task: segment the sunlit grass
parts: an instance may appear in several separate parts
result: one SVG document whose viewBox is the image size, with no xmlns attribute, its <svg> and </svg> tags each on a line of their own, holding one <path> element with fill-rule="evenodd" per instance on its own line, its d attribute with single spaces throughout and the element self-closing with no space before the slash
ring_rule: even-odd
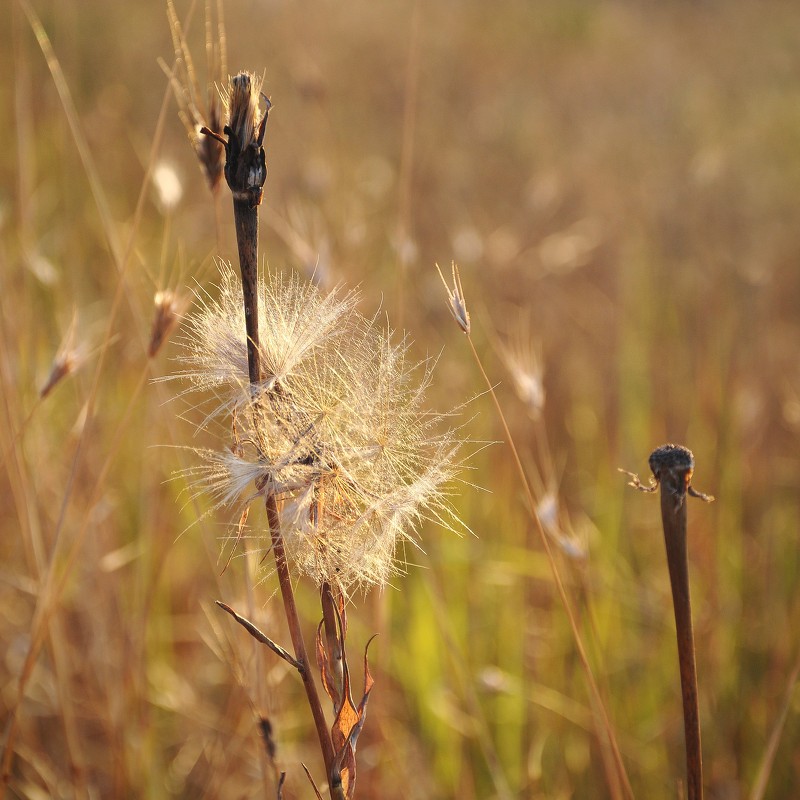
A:
<svg viewBox="0 0 800 800">
<path fill-rule="evenodd" d="M 475 534 L 458 537 L 428 526 L 409 572 L 350 619 L 352 641 L 364 641 L 376 630 L 377 685 L 360 747 L 359 797 L 491 797 L 508 787 L 512 797 L 609 797 L 591 702 L 567 621 L 489 398 L 448 309 L 434 265 L 458 261 L 472 316 L 473 337 L 529 474 L 538 474 L 587 550 L 582 562 L 559 550 L 557 560 L 637 798 L 674 797 L 683 774 L 682 729 L 668 583 L 655 504 L 627 489 L 616 468 L 644 471 L 652 447 L 674 439 L 695 451 L 697 484 L 718 497 L 713 507 L 690 506 L 689 545 L 707 792 L 750 794 L 776 722 L 787 712 L 763 796 L 783 799 L 799 784 L 800 716 L 787 686 L 798 654 L 798 551 L 800 278 L 796 210 L 800 163 L 796 43 L 800 20 L 790 4 L 704 6 L 510 2 L 420 5 L 418 29 L 407 4 L 269 5 L 225 8 L 229 69 L 262 71 L 272 101 L 261 246 L 271 267 L 310 267 L 319 252 L 322 284 L 360 286 L 364 312 L 401 310 L 418 359 L 440 354 L 430 391 L 434 408 L 466 400 L 472 438 L 497 443 L 476 455 L 455 510 Z M 174 476 L 189 466 L 182 445 L 208 446 L 155 378 L 176 371 L 174 341 L 148 358 L 156 291 L 213 290 L 213 256 L 234 259 L 234 240 L 226 209 L 218 243 L 215 208 L 171 100 L 159 118 L 168 83 L 156 60 L 173 54 L 165 7 L 114 4 L 35 4 L 77 112 L 72 125 L 20 2 L 4 12 L 1 99 L 7 135 L 0 166 L 0 562 L 0 719 L 18 718 L 9 786 L 13 796 L 275 796 L 256 726 L 260 714 L 271 718 L 289 796 L 308 796 L 300 762 L 319 767 L 296 676 L 222 619 L 212 600 L 238 601 L 276 641 L 287 642 L 268 580 L 248 598 L 244 572 L 264 578 L 257 558 L 221 556 L 229 519 L 212 514 Z M 518 339 L 520 318 L 540 351 L 545 401 L 537 421 L 520 400 L 500 353 Z M 38 399 L 74 317 L 74 343 L 86 360 Z M 177 171 L 184 197 L 167 212 L 148 175 L 162 159 Z M 36 614 L 51 567 L 57 592 L 56 612 L 43 627 Z M 18 681 L 36 632 L 46 631 L 18 706 Z M 203 53 L 203 8 L 185 25 L 188 46 Z M 418 72 L 415 114 L 406 116 L 409 53 Z M 319 611 L 298 593 L 310 632 Z M 404 130 L 415 139 L 410 163 L 402 164 Z M 403 185 L 410 187 L 408 219 L 399 227 Z"/>
</svg>

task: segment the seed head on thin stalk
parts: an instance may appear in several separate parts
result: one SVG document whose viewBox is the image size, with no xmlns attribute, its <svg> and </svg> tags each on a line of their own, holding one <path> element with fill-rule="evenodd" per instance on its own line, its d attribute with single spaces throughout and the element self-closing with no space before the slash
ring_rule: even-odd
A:
<svg viewBox="0 0 800 800">
<path fill-rule="evenodd" d="M 355 294 L 322 294 L 314 285 L 270 274 L 259 286 L 262 380 L 255 388 L 249 385 L 246 348 L 237 281 L 231 269 L 224 269 L 219 300 L 205 300 L 188 322 L 185 375 L 196 389 L 214 389 L 220 400 L 208 420 L 230 413 L 236 433 L 236 447 L 221 452 L 203 451 L 203 485 L 213 491 L 221 505 L 247 504 L 260 495 L 275 495 L 287 556 L 295 572 L 346 591 L 384 584 L 401 567 L 396 558 L 397 547 L 414 540 L 420 519 L 432 516 L 450 528 L 456 524 L 443 487 L 456 476 L 459 443 L 453 430 L 440 431 L 442 418 L 424 411 L 425 392 L 431 380 L 430 363 L 409 362 L 406 342 L 394 343 L 389 335 L 355 311 Z"/>
<path fill-rule="evenodd" d="M 471 324 L 470 315 L 467 309 L 460 277 L 459 269 L 454 261 L 451 265 L 453 282 L 453 288 L 451 289 L 444 277 L 437 263 L 436 266 L 448 297 L 448 307 L 453 317 L 458 325 L 465 334 L 469 336 L 471 329 Z"/>
<path fill-rule="evenodd" d="M 203 127 L 220 134 L 223 126 L 222 105 L 218 87 L 223 85 L 226 70 L 225 37 L 221 3 L 217 2 L 217 25 L 214 31 L 210 1 L 206 3 L 206 53 L 208 80 L 205 95 L 201 89 L 190 50 L 172 0 L 167 1 L 167 10 L 175 57 L 174 73 L 162 61 L 161 65 L 170 80 L 179 108 L 179 113 L 210 190 L 216 195 L 220 187 L 223 174 L 223 145 L 218 139 L 200 134 Z"/>
<path fill-rule="evenodd" d="M 541 345 L 531 337 L 528 320 L 521 316 L 507 343 L 498 343 L 498 352 L 510 375 L 516 394 L 525 407 L 532 420 L 537 420 L 541 415 L 545 406 L 544 372 Z"/>
<path fill-rule="evenodd" d="M 148 350 L 148 357 L 154 358 L 180 322 L 188 306 L 187 299 L 171 290 L 158 290 L 154 297 L 154 305 L 155 309 Z"/>
<path fill-rule="evenodd" d="M 76 343 L 76 332 L 78 319 L 76 311 L 73 315 L 71 323 L 58 349 L 54 359 L 47 379 L 41 388 L 39 394 L 40 399 L 46 398 L 60 382 L 80 368 L 88 357 L 89 353 L 88 349 L 84 343 Z"/>
<path fill-rule="evenodd" d="M 466 337 L 475 362 L 485 382 L 504 432 L 520 479 L 524 490 L 528 506 L 536 525 L 564 609 L 568 618 L 578 654 L 586 675 L 587 682 L 611 749 L 617 775 L 609 774 L 609 786 L 613 787 L 621 780 L 624 796 L 632 798 L 633 792 L 610 719 L 586 653 L 576 620 L 548 540 L 548 536 L 538 511 L 532 488 L 493 385 L 476 350 L 471 338 L 471 322 L 457 265 L 453 261 L 452 266 L 453 286 L 448 284 L 437 264 L 437 269 L 447 294 L 447 303 L 451 314 Z"/>
</svg>

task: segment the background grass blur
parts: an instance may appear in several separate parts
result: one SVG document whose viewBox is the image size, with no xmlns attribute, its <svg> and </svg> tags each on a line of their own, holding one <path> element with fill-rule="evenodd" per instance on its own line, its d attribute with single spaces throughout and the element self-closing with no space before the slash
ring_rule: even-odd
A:
<svg viewBox="0 0 800 800">
<path fill-rule="evenodd" d="M 366 314 L 383 307 L 394 325 L 411 333 L 418 356 L 442 351 L 430 402 L 443 409 L 483 391 L 462 335 L 449 317 L 433 263 L 459 262 L 477 341 L 527 462 L 558 495 L 559 523 L 586 546 L 585 559 L 559 555 L 637 797 L 676 797 L 683 772 L 682 722 L 669 588 L 656 499 L 628 490 L 617 466 L 647 473 L 646 458 L 655 445 L 675 440 L 695 450 L 697 488 L 717 495 L 716 504 L 690 503 L 690 552 L 707 786 L 711 798 L 748 797 L 777 718 L 788 711 L 765 796 L 786 799 L 800 786 L 800 697 L 785 698 L 800 643 L 800 447 L 800 15 L 794 2 L 585 2 L 581 0 L 227 2 L 228 69 L 262 71 L 271 100 L 261 244 L 271 268 L 293 267 L 362 288 Z M 0 106 L 4 122 L 0 169 L 0 446 L 0 713 L 5 733 L 49 569 L 62 585 L 19 710 L 8 797 L 275 797 L 255 725 L 260 714 L 271 718 L 289 796 L 310 796 L 299 762 L 320 776 L 321 765 L 299 681 L 212 605 L 214 598 L 255 610 L 258 624 L 287 641 L 270 578 L 247 600 L 242 557 L 221 574 L 220 545 L 227 521 L 190 498 L 175 472 L 193 463 L 181 446 L 199 444 L 169 386 L 150 380 L 176 370 L 174 342 L 151 361 L 146 353 L 156 289 L 213 288 L 215 255 L 235 258 L 228 198 L 223 190 L 221 243 L 214 236 L 214 207 L 169 97 L 162 136 L 157 128 L 167 81 L 156 59 L 173 60 L 164 4 L 34 0 L 60 63 L 99 182 L 94 194 L 52 77 L 20 4 L 10 0 L 0 6 Z M 359 752 L 359 798 L 494 797 L 603 798 L 608 792 L 582 671 L 506 447 L 496 443 L 472 460 L 472 470 L 455 503 L 475 536 L 461 539 L 428 525 L 408 576 L 350 611 L 352 652 L 376 629 L 376 683 Z M 515 394 L 496 347 L 517 333 L 521 320 L 542 349 L 546 398 L 542 420 L 533 420 Z M 41 403 L 36 398 L 76 309 L 78 341 L 92 352 L 86 364 Z M 157 161 L 173 165 L 183 186 L 183 199 L 167 210 L 145 177 Z M 487 396 L 468 405 L 470 436 L 498 442 L 503 437 Z M 203 63 L 203 5 L 195 10 L 187 35 L 199 66 Z M 298 591 L 311 633 L 319 611 L 311 586 Z M 541 457 L 544 430 L 553 462 Z M 109 355 L 97 352 L 110 330 Z"/>
</svg>

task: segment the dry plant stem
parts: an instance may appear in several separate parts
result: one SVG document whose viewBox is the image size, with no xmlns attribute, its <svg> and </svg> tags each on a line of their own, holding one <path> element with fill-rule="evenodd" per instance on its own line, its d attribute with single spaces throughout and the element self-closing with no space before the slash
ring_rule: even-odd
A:
<svg viewBox="0 0 800 800">
<path fill-rule="evenodd" d="M 249 382 L 254 393 L 262 381 L 259 354 L 260 340 L 258 326 L 258 206 L 261 202 L 266 173 L 263 143 L 269 105 L 267 100 L 267 112 L 257 123 L 247 106 L 251 101 L 252 79 L 242 72 L 232 80 L 230 124 L 225 126 L 227 142 L 216 133 L 204 128 L 200 132 L 218 139 L 225 147 L 226 157 L 225 176 L 233 195 L 234 217 L 241 272 L 247 341 Z M 334 758 L 333 745 L 312 673 L 302 632 L 287 561 L 275 494 L 267 490 L 265 501 L 280 590 L 296 660 L 318 735 L 326 770 L 326 776 L 330 776 Z M 257 415 L 261 412 L 256 401 L 252 412 Z"/>
<path fill-rule="evenodd" d="M 3 752 L 0 767 L 0 785 L 7 785 L 11 774 L 15 740 L 19 723 L 18 716 L 28 681 L 33 671 L 51 616 L 57 609 L 57 601 L 68 575 L 68 569 L 62 572 L 59 589 L 55 587 L 57 556 L 62 546 L 62 535 L 74 485 L 74 479 L 83 456 L 85 444 L 91 432 L 98 387 L 112 340 L 113 328 L 123 299 L 130 301 L 131 294 L 127 291 L 127 273 L 150 184 L 150 174 L 162 136 L 170 88 L 165 91 L 147 165 L 126 246 L 121 243 L 89 148 L 79 123 L 76 109 L 58 60 L 40 20 L 26 0 L 19 1 L 26 15 L 49 68 L 92 191 L 119 277 L 109 313 L 105 339 L 101 345 L 85 412 L 85 422 L 73 456 L 71 469 L 60 507 L 48 569 L 44 577 L 32 623 L 30 642 L 18 680 L 17 694 L 4 731 Z M 83 541 L 83 534 L 72 541 L 70 553 L 77 553 Z M 97 489 L 103 481 L 97 481 Z M 89 528 L 85 524 L 81 532 Z M 134 316 L 138 317 L 134 306 Z"/>
<path fill-rule="evenodd" d="M 503 427 L 505 437 L 510 448 L 523 486 L 528 504 L 547 557 L 561 601 L 567 615 L 578 655 L 585 673 L 590 692 L 601 716 L 603 725 L 610 744 L 619 776 L 622 782 L 625 796 L 632 799 L 634 795 L 622 759 L 618 744 L 604 703 L 586 654 L 573 612 L 557 567 L 548 538 L 536 512 L 536 504 L 524 468 L 492 384 L 487 375 L 469 334 L 466 335 L 475 361 L 491 396 L 497 413 Z M 609 788 L 613 790 L 614 782 L 609 778 Z"/>
<path fill-rule="evenodd" d="M 247 341 L 249 379 L 252 386 L 257 386 L 261 380 L 258 345 L 259 341 L 258 322 L 258 273 L 257 269 L 258 253 L 258 206 L 251 207 L 249 201 L 234 199 L 233 203 L 236 235 L 240 262 Z"/>
<path fill-rule="evenodd" d="M 701 744 L 698 703 L 697 679 L 688 572 L 687 523 L 686 494 L 691 472 L 677 466 L 673 468 L 662 468 L 657 476 L 661 486 L 661 512 L 674 610 L 683 706 L 687 768 L 687 800 L 701 800 L 703 794 Z"/>
<path fill-rule="evenodd" d="M 334 759 L 333 747 L 308 657 L 297 610 L 280 527 L 280 519 L 274 494 L 268 493 L 266 500 L 267 512 L 277 573 L 288 625 L 298 667 L 312 714 L 319 739 L 326 770 L 326 776 L 329 776 Z"/>
<path fill-rule="evenodd" d="M 792 670 L 785 692 L 781 710 L 776 720 L 761 761 L 757 775 L 750 796 L 750 800 L 763 800 L 780 741 L 783 732 L 797 682 L 800 677 L 800 653 Z"/>
</svg>

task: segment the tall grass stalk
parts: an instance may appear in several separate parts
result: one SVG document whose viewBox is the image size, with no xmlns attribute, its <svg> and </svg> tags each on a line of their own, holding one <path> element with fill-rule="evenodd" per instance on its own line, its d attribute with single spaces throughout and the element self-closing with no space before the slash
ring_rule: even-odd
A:
<svg viewBox="0 0 800 800">
<path fill-rule="evenodd" d="M 439 273 L 447 294 L 451 313 L 467 339 L 472 356 L 490 395 L 512 456 L 527 501 L 529 513 L 537 529 L 563 607 L 567 615 L 577 652 L 586 677 L 593 708 L 600 716 L 601 727 L 598 733 L 602 740 L 603 733 L 607 736 L 613 755 L 615 765 L 626 797 L 633 798 L 633 793 L 621 755 L 614 730 L 587 655 L 572 607 L 566 592 L 549 540 L 537 511 L 537 505 L 524 467 L 495 390 L 471 338 L 471 320 L 466 304 L 458 268 L 454 263 L 452 269 L 453 287 L 449 286 L 443 275 Z M 606 774 L 609 789 L 613 794 L 618 783 L 611 774 Z"/>
<path fill-rule="evenodd" d="M 66 565 L 57 575 L 63 546 L 62 536 L 79 466 L 84 456 L 86 443 L 91 434 L 98 391 L 112 340 L 115 323 L 123 300 L 131 302 L 131 293 L 126 290 L 127 273 L 150 185 L 150 173 L 164 128 L 170 90 L 165 91 L 151 146 L 151 157 L 148 161 L 131 224 L 130 234 L 126 247 L 122 246 L 86 137 L 82 129 L 69 87 L 49 38 L 38 16 L 27 0 L 20 0 L 20 4 L 35 35 L 58 93 L 73 139 L 91 188 L 118 274 L 118 280 L 108 315 L 104 340 L 101 344 L 84 413 L 84 419 L 61 502 L 48 562 L 44 568 L 32 622 L 30 639 L 17 682 L 16 695 L 6 722 L 0 771 L 0 781 L 6 786 L 10 778 L 19 721 L 18 716 L 25 692 L 62 592 L 88 530 L 89 510 L 86 511 L 81 534 L 70 543 Z M 95 493 L 99 492 L 105 473 L 95 484 Z M 143 352 L 148 348 L 143 339 Z"/>
</svg>

